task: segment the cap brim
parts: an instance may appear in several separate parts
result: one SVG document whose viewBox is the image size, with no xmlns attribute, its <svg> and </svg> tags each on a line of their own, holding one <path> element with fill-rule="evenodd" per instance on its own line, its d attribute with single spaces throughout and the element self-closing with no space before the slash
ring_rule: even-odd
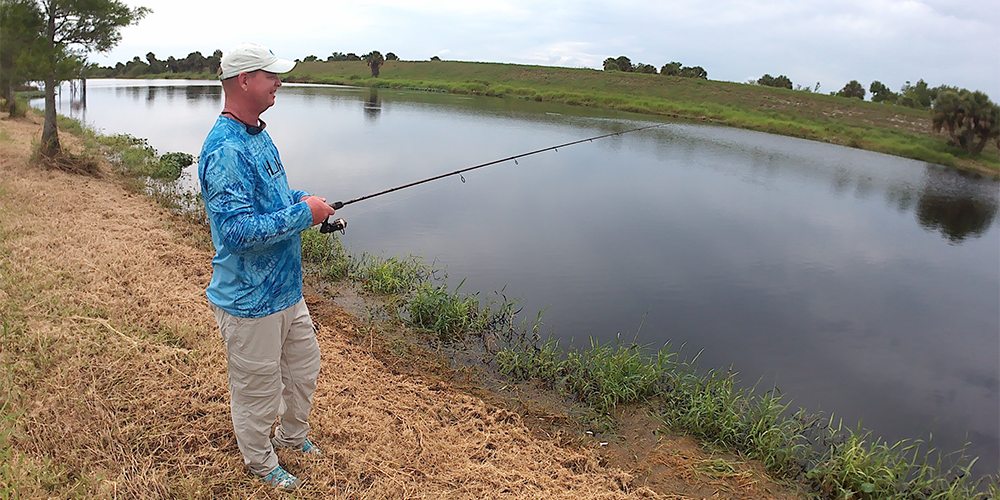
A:
<svg viewBox="0 0 1000 500">
<path fill-rule="evenodd" d="M 278 74 L 287 73 L 291 71 L 295 66 L 297 62 L 281 59 L 279 57 L 276 61 L 261 69 L 266 72 L 274 73 Z"/>
</svg>

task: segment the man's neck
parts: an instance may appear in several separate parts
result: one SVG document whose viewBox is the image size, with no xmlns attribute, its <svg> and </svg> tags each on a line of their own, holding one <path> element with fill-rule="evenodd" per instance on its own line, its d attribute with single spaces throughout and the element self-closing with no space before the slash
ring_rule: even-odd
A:
<svg viewBox="0 0 1000 500">
<path fill-rule="evenodd" d="M 222 113 L 234 117 L 245 124 L 245 125 L 258 126 L 260 113 L 255 113 L 244 108 L 233 104 L 235 103 L 226 102 Z"/>
</svg>

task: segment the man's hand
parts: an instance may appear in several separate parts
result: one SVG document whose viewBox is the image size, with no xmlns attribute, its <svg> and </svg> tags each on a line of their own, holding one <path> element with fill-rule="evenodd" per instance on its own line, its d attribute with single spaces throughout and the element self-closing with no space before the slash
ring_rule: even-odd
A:
<svg viewBox="0 0 1000 500">
<path fill-rule="evenodd" d="M 319 224 L 335 213 L 334 209 L 326 203 L 326 199 L 315 196 L 304 196 L 299 200 L 306 202 L 312 214 L 312 225 Z"/>
</svg>

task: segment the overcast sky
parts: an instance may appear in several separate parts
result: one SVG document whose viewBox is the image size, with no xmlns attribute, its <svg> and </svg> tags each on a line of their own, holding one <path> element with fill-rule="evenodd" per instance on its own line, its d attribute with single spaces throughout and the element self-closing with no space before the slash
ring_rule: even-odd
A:
<svg viewBox="0 0 1000 500">
<path fill-rule="evenodd" d="M 625 55 L 633 61 L 660 66 L 671 61 L 705 67 L 710 79 L 742 82 L 765 74 L 786 75 L 796 84 L 813 87 L 820 81 L 822 93 L 837 90 L 854 78 L 866 85 L 877 79 L 896 91 L 907 81 L 925 80 L 933 86 L 944 84 L 986 91 L 995 102 L 1000 95 L 1000 0 L 721 0 L 709 1 L 641 0 L 492 0 L 483 2 L 451 0 L 306 1 L 302 0 L 219 2 L 183 0 L 124 0 L 131 6 L 145 5 L 154 11 L 137 25 L 123 30 L 123 42 L 107 54 L 91 54 L 90 60 L 105 66 L 153 51 L 160 60 L 172 55 L 180 59 L 196 49 L 207 56 L 246 40 L 265 44 L 281 57 L 294 60 L 312 54 L 324 59 L 333 52 L 393 52 L 403 60 L 425 60 L 436 54 L 443 59 L 600 68 L 604 58 Z"/>
</svg>

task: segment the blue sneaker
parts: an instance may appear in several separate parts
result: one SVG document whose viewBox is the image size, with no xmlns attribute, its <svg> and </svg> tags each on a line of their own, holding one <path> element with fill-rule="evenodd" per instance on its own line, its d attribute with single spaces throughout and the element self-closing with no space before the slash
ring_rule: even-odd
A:
<svg viewBox="0 0 1000 500">
<path fill-rule="evenodd" d="M 299 446 L 292 447 L 295 451 L 299 451 L 307 455 L 314 456 L 322 455 L 322 451 L 307 438 L 306 438 L 303 444 Z M 273 448 L 282 448 L 282 446 L 279 446 L 272 437 L 272 444 Z"/>
<path fill-rule="evenodd" d="M 293 475 L 289 473 L 279 465 L 262 479 L 269 485 L 281 490 L 290 491 L 296 490 L 302 485 L 302 481 L 297 478 Z"/>
<path fill-rule="evenodd" d="M 306 439 L 299 449 L 302 453 L 309 455 L 315 456 L 322 455 L 322 451 L 316 446 L 307 438 Z"/>
</svg>

